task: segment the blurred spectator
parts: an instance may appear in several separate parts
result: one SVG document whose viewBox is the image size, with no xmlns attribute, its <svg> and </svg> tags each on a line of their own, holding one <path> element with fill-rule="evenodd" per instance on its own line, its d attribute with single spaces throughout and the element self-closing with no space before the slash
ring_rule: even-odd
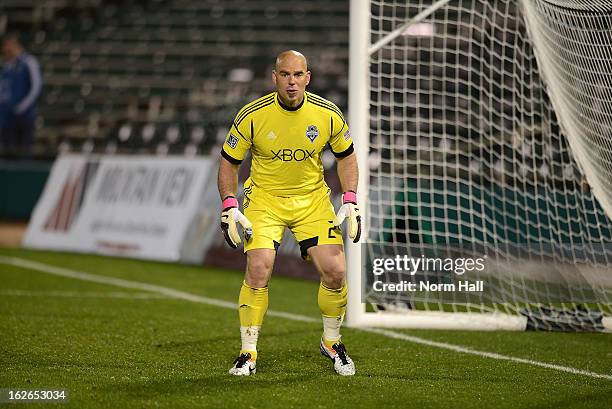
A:
<svg viewBox="0 0 612 409">
<path fill-rule="evenodd" d="M 25 51 L 18 36 L 14 34 L 4 36 L 2 47 L 3 65 L 0 75 L 0 144 L 5 151 L 27 154 L 31 153 L 34 138 L 35 122 L 37 111 L 37 101 L 42 89 L 42 80 L 40 68 L 36 58 Z"/>
</svg>

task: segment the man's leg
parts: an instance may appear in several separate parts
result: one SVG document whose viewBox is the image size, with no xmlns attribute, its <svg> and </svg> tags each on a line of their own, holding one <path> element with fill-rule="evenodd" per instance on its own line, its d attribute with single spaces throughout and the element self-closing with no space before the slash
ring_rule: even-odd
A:
<svg viewBox="0 0 612 409">
<path fill-rule="evenodd" d="M 242 345 L 238 359 L 247 360 L 251 362 L 234 362 L 234 366 L 229 370 L 232 375 L 248 375 L 255 370 L 255 362 L 257 358 L 257 344 L 259 332 L 268 306 L 268 282 L 271 274 L 275 256 L 275 250 L 269 249 L 252 249 L 247 252 L 247 264 L 245 276 L 239 295 L 239 312 L 241 339 Z"/>
<path fill-rule="evenodd" d="M 340 327 L 346 310 L 347 294 L 347 290 L 345 280 L 345 260 L 342 245 L 321 245 L 309 248 L 308 252 L 312 260 L 320 275 L 321 280 L 318 295 L 318 302 L 323 318 L 324 330 L 323 335 L 323 339 L 326 345 L 330 347 L 336 342 L 340 341 Z"/>
<path fill-rule="evenodd" d="M 268 282 L 270 278 L 275 257 L 275 251 L 270 249 L 255 249 L 247 251 L 247 266 L 245 275 L 245 279 L 241 288 L 239 299 L 239 314 L 240 318 L 242 346 L 241 353 L 248 352 L 252 354 L 252 359 L 256 360 L 257 356 L 256 343 L 257 345 L 258 334 L 268 307 Z"/>
<path fill-rule="evenodd" d="M 8 123 L 3 127 L 1 132 L 2 140 L 2 146 L 4 153 L 14 154 L 17 148 L 17 135 L 16 131 L 17 131 L 13 120 L 12 122 Z"/>
<path fill-rule="evenodd" d="M 34 142 L 35 124 L 35 118 L 17 118 L 16 121 L 16 138 L 15 143 L 19 154 L 26 156 L 30 155 L 32 151 Z"/>
<path fill-rule="evenodd" d="M 339 375 L 352 375 L 356 372 L 354 364 L 347 354 L 341 339 L 340 330 L 346 310 L 347 300 L 346 270 L 344 253 L 341 245 L 335 244 L 328 244 L 309 247 L 308 252 L 320 275 L 321 279 L 318 296 L 318 303 L 322 314 L 323 326 L 323 334 L 321 342 L 321 352 L 334 361 L 334 368 Z"/>
</svg>

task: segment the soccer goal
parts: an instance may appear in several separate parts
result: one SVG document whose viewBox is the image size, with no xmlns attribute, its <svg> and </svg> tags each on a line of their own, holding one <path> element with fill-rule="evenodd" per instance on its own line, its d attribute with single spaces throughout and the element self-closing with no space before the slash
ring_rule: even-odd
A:
<svg viewBox="0 0 612 409">
<path fill-rule="evenodd" d="M 608 1 L 558 0 L 415 0 L 351 0 L 350 27 L 349 117 L 361 171 L 359 195 L 365 226 L 361 245 L 347 245 L 349 293 L 347 324 L 354 326 L 382 326 L 414 328 L 609 331 L 612 325 L 612 8 Z"/>
</svg>

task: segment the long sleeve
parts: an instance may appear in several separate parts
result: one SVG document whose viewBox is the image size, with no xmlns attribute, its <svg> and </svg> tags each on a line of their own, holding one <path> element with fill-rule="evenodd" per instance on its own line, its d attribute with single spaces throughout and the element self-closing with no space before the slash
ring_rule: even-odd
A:
<svg viewBox="0 0 612 409">
<path fill-rule="evenodd" d="M 35 58 L 29 55 L 27 55 L 24 60 L 25 64 L 27 68 L 30 80 L 30 88 L 25 97 L 18 101 L 15 110 L 15 114 L 21 114 L 28 110 L 33 105 L 40 94 L 42 87 L 42 79 L 39 65 Z"/>
</svg>

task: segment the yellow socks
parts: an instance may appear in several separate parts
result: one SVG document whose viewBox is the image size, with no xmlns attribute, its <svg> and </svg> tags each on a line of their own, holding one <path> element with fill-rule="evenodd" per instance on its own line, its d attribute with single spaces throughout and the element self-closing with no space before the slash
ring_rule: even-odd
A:
<svg viewBox="0 0 612 409">
<path fill-rule="evenodd" d="M 239 312 L 242 347 L 240 353 L 250 353 L 252 361 L 257 359 L 257 342 L 261 326 L 268 307 L 268 287 L 260 288 L 253 288 L 243 282 L 239 297 Z M 346 311 L 347 295 L 347 287 L 346 282 L 340 289 L 332 289 L 320 283 L 318 294 L 318 301 L 323 321 L 323 341 L 329 348 L 341 339 L 340 328 Z"/>
<path fill-rule="evenodd" d="M 257 348 L 256 348 L 259 332 L 266 312 L 268 307 L 268 287 L 258 288 L 253 288 L 249 286 L 243 281 L 239 297 L 239 310 L 240 326 L 242 346 L 240 354 L 250 352 L 252 361 L 257 359 Z"/>
<path fill-rule="evenodd" d="M 318 303 L 322 314 L 323 324 L 323 341 L 330 349 L 333 344 L 340 340 L 340 328 L 346 311 L 347 297 L 347 286 L 345 282 L 340 289 L 332 289 L 326 286 L 321 281 L 318 294 Z"/>
</svg>

